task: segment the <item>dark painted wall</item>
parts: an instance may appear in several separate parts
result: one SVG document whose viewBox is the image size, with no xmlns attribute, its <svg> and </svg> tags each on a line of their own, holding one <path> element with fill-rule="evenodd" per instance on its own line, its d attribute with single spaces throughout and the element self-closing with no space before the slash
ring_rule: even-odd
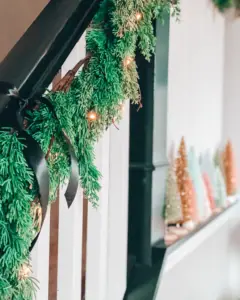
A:
<svg viewBox="0 0 240 300">
<path fill-rule="evenodd" d="M 0 51 L 0 61 L 2 61 L 7 54 L 21 37 L 28 28 L 50 0 L 1 0 L 0 3 L 0 46 L 1 44 Z"/>
</svg>

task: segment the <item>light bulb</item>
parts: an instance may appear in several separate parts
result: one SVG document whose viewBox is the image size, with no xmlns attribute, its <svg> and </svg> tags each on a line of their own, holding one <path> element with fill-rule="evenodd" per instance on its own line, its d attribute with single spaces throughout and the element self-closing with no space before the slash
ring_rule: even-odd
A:
<svg viewBox="0 0 240 300">
<path fill-rule="evenodd" d="M 120 112 L 124 112 L 125 111 L 125 107 L 123 103 L 122 103 L 119 105 L 119 109 L 122 111 Z"/>
<path fill-rule="evenodd" d="M 88 122 L 89 120 L 91 122 L 96 120 L 97 118 L 97 113 L 96 112 L 92 110 L 93 111 L 89 111 L 87 115 Z"/>
<path fill-rule="evenodd" d="M 143 16 L 142 13 L 138 12 L 136 14 L 136 20 L 139 21 L 141 20 Z"/>
<path fill-rule="evenodd" d="M 124 61 L 124 65 L 127 67 L 132 63 L 133 59 L 132 57 L 126 57 Z"/>
<path fill-rule="evenodd" d="M 25 280 L 31 276 L 32 271 L 30 265 L 26 264 L 24 264 L 20 267 L 19 271 L 18 276 L 20 280 Z"/>
</svg>

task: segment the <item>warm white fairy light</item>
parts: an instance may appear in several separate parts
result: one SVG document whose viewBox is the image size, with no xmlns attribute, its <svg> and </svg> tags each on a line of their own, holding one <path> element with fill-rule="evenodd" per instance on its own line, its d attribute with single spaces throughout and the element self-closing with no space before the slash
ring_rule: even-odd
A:
<svg viewBox="0 0 240 300">
<path fill-rule="evenodd" d="M 88 121 L 92 122 L 96 120 L 97 118 L 97 113 L 96 112 L 92 110 L 93 111 L 89 111 L 87 115 L 87 117 Z"/>
<path fill-rule="evenodd" d="M 126 57 L 124 61 L 124 65 L 127 67 L 130 66 L 133 61 L 133 58 L 129 56 L 127 57 Z"/>
<path fill-rule="evenodd" d="M 33 215 L 34 219 L 33 217 L 34 224 L 35 230 L 36 228 L 39 232 L 40 231 L 42 224 L 42 208 L 40 204 L 38 202 L 38 205 L 37 203 L 33 209 Z"/>
<path fill-rule="evenodd" d="M 120 111 L 123 113 L 125 110 L 124 102 L 123 104 L 122 102 L 119 106 Z"/>
<path fill-rule="evenodd" d="M 28 264 L 23 264 L 20 268 L 18 274 L 19 280 L 24 280 L 28 279 L 31 275 L 32 273 L 31 266 Z"/>
<path fill-rule="evenodd" d="M 141 20 L 143 16 L 141 12 L 137 12 L 136 15 L 136 20 L 139 21 Z"/>
</svg>

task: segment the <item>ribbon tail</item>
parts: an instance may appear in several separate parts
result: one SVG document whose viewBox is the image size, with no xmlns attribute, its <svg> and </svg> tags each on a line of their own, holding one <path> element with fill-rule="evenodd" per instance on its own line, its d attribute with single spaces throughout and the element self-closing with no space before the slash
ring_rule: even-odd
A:
<svg viewBox="0 0 240 300">
<path fill-rule="evenodd" d="M 37 235 L 32 242 L 30 247 L 29 249 L 30 253 L 33 249 L 35 245 L 36 244 L 39 237 L 41 230 Z"/>
<path fill-rule="evenodd" d="M 78 170 L 78 164 L 76 156 L 71 145 L 69 145 L 69 152 L 71 160 L 71 168 L 70 177 L 67 189 L 65 193 L 65 197 L 67 202 L 68 208 L 70 208 L 76 196 L 78 187 L 78 179 L 79 175 Z"/>
<path fill-rule="evenodd" d="M 36 177 L 39 189 L 40 199 L 40 203 L 42 210 L 42 226 L 45 219 L 46 214 L 48 205 L 49 195 L 50 178 L 49 177 L 48 167 L 45 158 L 45 156 L 42 150 L 37 142 L 29 135 L 25 132 L 23 131 L 19 134 L 24 137 L 26 141 L 26 147 L 24 151 L 25 156 L 27 161 L 29 165 L 33 170 Z M 32 250 L 38 238 L 41 231 L 40 229 L 40 231 L 33 241 L 30 248 L 30 252 Z"/>
<path fill-rule="evenodd" d="M 76 196 L 78 187 L 78 182 L 79 174 L 77 158 L 70 140 L 68 136 L 64 130 L 62 130 L 66 143 L 68 144 L 70 159 L 71 164 L 70 169 L 70 177 L 65 195 L 66 201 L 69 208 L 70 208 Z M 42 97 L 39 99 L 41 103 L 45 104 L 53 113 L 54 117 L 58 120 L 57 116 L 55 112 L 55 109 L 52 103 L 46 97 Z M 59 124 L 60 126 L 60 121 Z"/>
</svg>

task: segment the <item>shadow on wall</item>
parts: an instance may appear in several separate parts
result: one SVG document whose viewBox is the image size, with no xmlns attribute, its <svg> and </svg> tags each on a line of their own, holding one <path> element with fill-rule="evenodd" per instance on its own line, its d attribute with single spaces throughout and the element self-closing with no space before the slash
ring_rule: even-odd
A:
<svg viewBox="0 0 240 300">
<path fill-rule="evenodd" d="M 240 252 L 240 236 L 239 232 L 240 228 L 240 223 L 237 223 L 234 227 L 234 229 L 231 234 L 229 238 L 230 238 L 230 250 L 232 250 L 234 252 L 239 254 Z"/>
<path fill-rule="evenodd" d="M 240 284 L 239 286 L 240 280 L 240 254 L 239 256 L 240 250 L 240 237 L 239 233 L 240 229 L 240 223 L 235 221 L 236 222 L 233 221 L 231 233 L 229 237 L 229 258 L 230 256 L 229 263 L 229 291 L 225 291 L 223 295 L 218 299 L 216 300 L 239 300 L 240 298 Z"/>
<path fill-rule="evenodd" d="M 39 1 L 25 0 L 18 1 L 12 0 L 0 0 L 0 28 L 5 30 L 1 30 L 0 41 L 1 48 L 0 49 L 0 62 L 2 61 L 15 44 L 22 36 L 35 19 L 40 13 L 49 1 L 50 0 L 37 0 Z"/>
<path fill-rule="evenodd" d="M 227 292 L 226 292 L 219 298 L 216 300 L 240 300 L 240 298 L 238 297 L 234 297 L 230 291 L 229 291 Z"/>
</svg>

